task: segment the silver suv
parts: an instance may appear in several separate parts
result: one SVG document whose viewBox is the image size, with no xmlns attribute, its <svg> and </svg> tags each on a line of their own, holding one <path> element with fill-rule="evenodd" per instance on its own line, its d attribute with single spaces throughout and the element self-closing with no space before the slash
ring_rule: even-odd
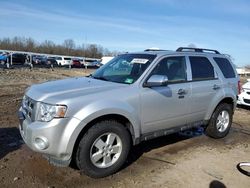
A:
<svg viewBox="0 0 250 188">
<path fill-rule="evenodd" d="M 227 135 L 230 129 L 238 92 L 239 79 L 233 65 L 228 57 L 214 50 L 195 48 L 180 48 L 175 51 L 153 50 L 136 53 L 126 53 L 116 57 L 87 77 L 78 77 L 34 85 L 26 91 L 19 113 L 20 125 L 20 132 L 26 144 L 33 150 L 44 154 L 51 163 L 62 166 L 67 166 L 73 161 L 80 170 L 89 176 L 97 178 L 107 176 L 119 170 L 125 162 L 131 147 L 143 141 L 199 126 L 204 126 L 206 135 L 215 138 L 221 138 Z"/>
</svg>

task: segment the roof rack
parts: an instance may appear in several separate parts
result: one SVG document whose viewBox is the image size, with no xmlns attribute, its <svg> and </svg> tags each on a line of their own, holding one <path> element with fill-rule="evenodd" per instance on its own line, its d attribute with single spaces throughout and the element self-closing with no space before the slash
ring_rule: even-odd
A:
<svg viewBox="0 0 250 188">
<path fill-rule="evenodd" d="M 191 51 L 192 53 L 192 51 L 197 52 L 204 52 L 202 53 L 209 52 L 214 52 L 216 54 L 221 54 L 216 50 L 209 49 L 199 48 L 185 47 L 180 47 L 175 51 L 180 52 L 187 52 Z"/>
<path fill-rule="evenodd" d="M 159 48 L 149 48 L 144 50 L 145 52 L 148 51 L 166 51 L 168 50 L 164 50 Z"/>
</svg>

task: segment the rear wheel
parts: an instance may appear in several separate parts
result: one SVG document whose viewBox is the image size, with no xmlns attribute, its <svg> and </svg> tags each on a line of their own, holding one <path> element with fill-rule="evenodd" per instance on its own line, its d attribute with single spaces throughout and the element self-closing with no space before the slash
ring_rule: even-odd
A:
<svg viewBox="0 0 250 188">
<path fill-rule="evenodd" d="M 87 131 L 81 140 L 78 148 L 76 152 L 76 163 L 80 170 L 85 174 L 91 177 L 98 178 L 104 177 L 112 174 L 119 170 L 126 160 L 129 152 L 130 146 L 130 136 L 128 131 L 123 125 L 118 122 L 114 121 L 103 121 L 96 124 Z"/>
<path fill-rule="evenodd" d="M 208 136 L 215 138 L 221 138 L 225 137 L 228 133 L 231 127 L 232 122 L 233 108 L 231 104 L 223 103 L 221 104 L 219 104 L 213 113 L 208 125 L 205 131 Z"/>
</svg>

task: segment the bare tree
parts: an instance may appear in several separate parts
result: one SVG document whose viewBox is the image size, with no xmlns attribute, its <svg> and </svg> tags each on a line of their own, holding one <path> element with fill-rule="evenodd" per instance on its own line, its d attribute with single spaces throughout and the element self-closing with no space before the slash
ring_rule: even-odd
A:
<svg viewBox="0 0 250 188">
<path fill-rule="evenodd" d="M 43 41 L 45 42 L 39 43 L 31 38 L 19 37 L 16 37 L 12 38 L 6 38 L 0 39 L 0 49 L 4 50 L 25 51 L 30 52 L 45 53 L 49 54 L 66 55 L 78 56 L 91 57 L 99 58 L 102 57 L 104 52 L 106 53 L 109 52 L 107 49 L 105 49 L 101 46 L 94 44 L 88 44 L 90 45 L 83 44 L 80 46 L 76 46 L 76 45 L 73 39 L 67 39 L 61 44 L 56 44 L 52 41 L 48 40 Z"/>
<path fill-rule="evenodd" d="M 2 38 L 4 39 L 0 40 L 0 48 L 10 50 L 11 49 L 11 45 L 12 43 L 10 38 Z"/>
<path fill-rule="evenodd" d="M 65 40 L 64 41 L 63 46 L 64 46 L 69 54 L 70 54 L 75 47 L 75 42 L 71 39 L 67 39 Z"/>
<path fill-rule="evenodd" d="M 40 46 L 40 51 L 41 49 L 42 53 L 54 54 L 56 50 L 56 46 L 53 41 L 47 40 L 45 40 Z"/>
<path fill-rule="evenodd" d="M 25 48 L 24 46 L 25 51 L 34 51 L 35 47 L 36 49 L 36 44 L 34 40 L 32 38 L 28 38 L 26 39 L 25 40 Z"/>
</svg>

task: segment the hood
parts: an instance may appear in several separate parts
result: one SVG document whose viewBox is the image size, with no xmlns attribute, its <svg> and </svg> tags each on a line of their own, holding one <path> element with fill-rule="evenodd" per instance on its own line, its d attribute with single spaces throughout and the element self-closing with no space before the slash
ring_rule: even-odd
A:
<svg viewBox="0 0 250 188">
<path fill-rule="evenodd" d="M 27 91 L 26 95 L 37 101 L 44 101 L 50 103 L 53 101 L 52 103 L 59 101 L 61 101 L 81 96 L 85 96 L 91 94 L 96 94 L 101 92 L 108 91 L 119 88 L 124 87 L 128 85 L 111 82 L 99 80 L 91 78 L 83 77 L 75 77 L 77 78 L 63 79 L 64 80 L 51 81 L 31 86 L 29 90 Z"/>
</svg>

